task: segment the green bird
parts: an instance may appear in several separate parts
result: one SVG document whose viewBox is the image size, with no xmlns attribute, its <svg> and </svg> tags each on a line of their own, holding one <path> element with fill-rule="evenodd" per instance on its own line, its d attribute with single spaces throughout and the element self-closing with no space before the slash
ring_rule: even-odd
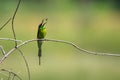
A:
<svg viewBox="0 0 120 80">
<path fill-rule="evenodd" d="M 46 31 L 45 24 L 47 23 L 47 19 L 43 19 L 41 23 L 38 27 L 37 39 L 44 39 L 44 38 L 46 35 Z M 39 66 L 40 64 L 40 60 L 42 52 L 42 47 L 41 49 L 42 45 L 42 41 L 38 40 L 37 42 L 38 46 L 38 52 L 39 62 Z"/>
</svg>

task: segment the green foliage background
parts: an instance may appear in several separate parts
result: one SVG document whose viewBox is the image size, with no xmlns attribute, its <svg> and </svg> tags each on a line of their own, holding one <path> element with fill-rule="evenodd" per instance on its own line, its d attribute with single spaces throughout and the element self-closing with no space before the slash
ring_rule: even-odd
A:
<svg viewBox="0 0 120 80">
<path fill-rule="evenodd" d="M 25 41 L 25 40 L 34 39 L 36 38 L 37 30 L 38 26 L 43 18 L 49 18 L 48 22 L 46 26 L 47 30 L 47 34 L 46 38 L 58 39 L 68 41 L 70 41 L 80 46 L 81 47 L 91 51 L 101 52 L 120 53 L 120 44 L 119 46 L 120 40 L 120 18 L 119 9 L 116 9 L 114 3 L 110 1 L 104 0 L 100 2 L 99 1 L 99 0 L 88 1 L 88 2 L 84 0 L 53 0 L 22 0 L 21 4 L 16 16 L 15 21 L 15 31 L 18 39 Z M 65 44 L 59 43 L 49 42 L 45 42 L 43 45 L 43 52 L 41 62 L 41 66 L 38 65 L 38 60 L 37 51 L 38 51 L 36 42 L 34 42 L 26 45 L 21 48 L 20 48 L 24 53 L 28 61 L 30 67 L 31 75 L 32 80 L 120 80 L 120 58 L 118 57 L 99 56 L 95 55 L 91 55 L 81 52 L 70 46 Z M 18 51 L 16 51 L 8 57 L 0 67 L 1 68 L 9 69 L 17 73 L 25 80 L 27 80 L 27 73 L 24 61 Z M 4 24 L 7 20 L 8 18 L 12 16 L 17 4 L 18 0 L 0 0 L 0 25 Z M 9 23 L 4 29 L 0 31 L 0 37 L 3 38 L 13 38 L 12 32 L 11 29 L 11 23 Z M 0 41 L 0 45 L 4 45 L 3 46 L 6 51 L 7 52 L 14 47 L 14 42 L 8 41 Z M 0 78 L 4 78 L 2 74 L 0 74 Z M 0 51 L 0 58 L 2 57 L 2 53 Z"/>
</svg>

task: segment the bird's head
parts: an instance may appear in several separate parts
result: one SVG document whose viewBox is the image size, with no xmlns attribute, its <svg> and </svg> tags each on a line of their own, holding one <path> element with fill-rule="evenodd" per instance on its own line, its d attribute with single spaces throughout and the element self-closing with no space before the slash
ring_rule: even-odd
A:
<svg viewBox="0 0 120 80">
<path fill-rule="evenodd" d="M 43 26 L 47 23 L 48 19 L 47 17 L 46 19 L 44 19 L 42 20 L 42 24 Z"/>
<path fill-rule="evenodd" d="M 48 19 L 49 18 L 44 18 L 46 19 L 43 19 L 39 26 L 41 28 L 42 26 L 43 28 L 46 23 L 47 23 Z"/>
</svg>

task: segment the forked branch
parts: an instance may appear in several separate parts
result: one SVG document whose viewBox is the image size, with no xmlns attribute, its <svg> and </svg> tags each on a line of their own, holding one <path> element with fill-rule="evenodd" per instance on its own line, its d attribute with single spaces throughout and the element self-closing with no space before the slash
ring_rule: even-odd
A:
<svg viewBox="0 0 120 80">
<path fill-rule="evenodd" d="M 15 80 L 15 77 L 19 79 L 20 80 L 22 80 L 20 76 L 19 76 L 15 73 L 9 70 L 5 69 L 1 69 L 1 71 L 8 72 L 9 73 L 8 80 L 10 80 L 11 76 L 11 73 L 13 75 L 11 80 Z"/>
<path fill-rule="evenodd" d="M 4 40 L 5 42 L 5 40 L 10 41 L 22 42 L 24 41 L 20 40 L 17 40 L 10 38 L 0 38 L 0 40 Z"/>
<path fill-rule="evenodd" d="M 12 18 L 12 31 L 14 36 L 15 42 L 14 40 L 15 44 L 15 48 L 17 45 L 16 36 L 14 28 L 14 20 L 19 7 L 21 0 L 19 0 L 19 1 L 16 8 Z"/>
<path fill-rule="evenodd" d="M 46 41 L 55 42 L 64 43 L 72 46 L 80 51 L 90 54 L 96 55 L 107 56 L 111 56 L 120 57 L 120 54 L 104 53 L 96 52 L 94 52 L 81 48 L 75 44 L 71 42 L 62 40 L 50 39 L 33 39 L 25 41 L 15 47 L 18 47 L 16 48 L 11 49 L 8 53 L 6 53 L 0 61 L 0 64 L 11 54 L 18 48 L 22 47 L 22 46 L 31 42 L 38 41 L 36 40 L 42 41 Z"/>
<path fill-rule="evenodd" d="M 30 71 L 28 63 L 22 51 L 18 48 L 17 49 L 20 53 L 23 58 L 24 59 L 27 70 L 28 74 L 28 80 L 32 79 L 30 77 Z"/>
<path fill-rule="evenodd" d="M 0 49 L 2 52 L 4 56 L 5 54 L 6 53 L 4 49 L 0 44 Z"/>
<path fill-rule="evenodd" d="M 0 27 L 0 31 L 10 22 L 11 18 L 9 19 L 8 20 L 8 21 Z"/>
</svg>

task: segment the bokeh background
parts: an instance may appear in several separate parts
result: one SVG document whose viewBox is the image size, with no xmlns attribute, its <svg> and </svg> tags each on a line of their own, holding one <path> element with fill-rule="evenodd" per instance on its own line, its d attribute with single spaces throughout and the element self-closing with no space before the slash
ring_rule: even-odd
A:
<svg viewBox="0 0 120 80">
<path fill-rule="evenodd" d="M 92 51 L 99 52 L 109 52 L 115 54 L 120 53 L 120 44 L 119 46 L 120 40 L 120 1 L 118 0 L 22 0 L 21 4 L 18 11 L 14 22 L 17 39 L 25 41 L 31 39 L 35 39 L 37 34 L 37 30 L 38 26 L 43 18 L 48 18 L 48 22 L 46 25 L 47 30 L 47 34 L 46 38 L 54 39 L 58 39 L 68 41 L 70 41 L 76 44 L 82 48 Z M 37 52 L 38 51 L 36 42 L 32 42 L 20 48 L 23 51 L 26 58 L 29 64 L 31 75 L 31 80 L 120 80 L 120 57 L 100 56 L 87 54 L 79 51 L 73 47 L 72 46 L 61 43 L 49 42 L 44 42 L 42 49 L 43 49 L 43 52 L 41 60 L 41 64 L 39 67 L 38 63 L 38 59 Z M 22 57 L 18 51 L 14 51 L 0 66 L 0 68 L 8 69 L 16 73 L 21 76 L 23 80 L 27 80 L 28 79 L 27 74 L 27 72 L 24 61 Z M 15 9 L 18 2 L 18 0 L 0 0 L 0 25 L 2 26 L 13 14 Z M 0 37 L 3 38 L 13 38 L 13 35 L 11 29 L 11 21 L 8 25 L 3 28 L 0 32 Z M 1 44 L 4 48 L 6 52 L 7 52 L 14 47 L 14 42 L 8 41 L 0 41 L 0 46 Z M 6 80 L 8 78 L 2 74 L 0 74 L 0 79 L 2 79 Z M 0 58 L 2 58 L 2 54 L 0 50 Z"/>
</svg>

